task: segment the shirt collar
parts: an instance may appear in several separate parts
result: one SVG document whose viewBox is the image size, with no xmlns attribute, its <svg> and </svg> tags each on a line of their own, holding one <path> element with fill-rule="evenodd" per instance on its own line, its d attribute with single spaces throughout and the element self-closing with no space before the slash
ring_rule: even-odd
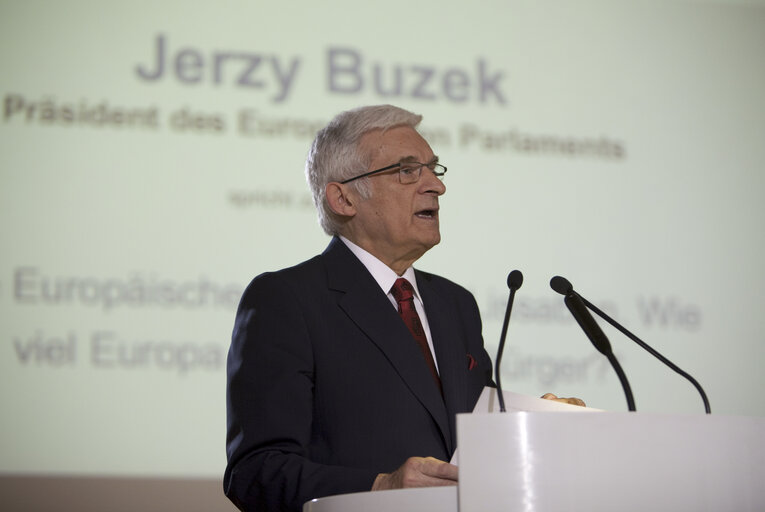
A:
<svg viewBox="0 0 765 512">
<path fill-rule="evenodd" d="M 421 301 L 422 301 L 418 288 L 414 268 L 410 266 L 406 270 L 400 277 L 391 269 L 376 257 L 364 249 L 355 244 L 343 236 L 339 237 L 368 270 L 385 294 L 389 294 L 390 290 L 397 278 L 402 277 L 408 280 L 414 289 L 414 295 Z"/>
</svg>

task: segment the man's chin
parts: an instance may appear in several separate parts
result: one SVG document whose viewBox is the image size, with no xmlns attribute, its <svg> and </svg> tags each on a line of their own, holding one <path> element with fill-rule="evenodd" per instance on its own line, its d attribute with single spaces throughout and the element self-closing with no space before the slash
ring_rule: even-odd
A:
<svg viewBox="0 0 765 512">
<path fill-rule="evenodd" d="M 424 244 L 426 248 L 426 251 L 439 244 L 441 240 L 440 234 L 435 234 L 437 235 L 433 237 L 425 242 Z"/>
</svg>

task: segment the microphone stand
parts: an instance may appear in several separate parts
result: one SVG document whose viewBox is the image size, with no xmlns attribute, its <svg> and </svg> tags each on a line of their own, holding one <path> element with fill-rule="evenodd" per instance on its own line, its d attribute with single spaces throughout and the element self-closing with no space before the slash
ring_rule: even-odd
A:
<svg viewBox="0 0 765 512">
<path fill-rule="evenodd" d="M 499 344 L 498 351 L 495 363 L 495 378 L 497 390 L 497 395 L 501 412 L 506 412 L 503 394 L 501 385 L 500 370 L 500 365 L 509 323 L 515 292 L 521 287 L 523 280 L 523 274 L 518 270 L 514 270 L 508 275 L 507 284 L 510 290 Z"/>
<path fill-rule="evenodd" d="M 684 377 L 691 382 L 700 394 L 704 404 L 706 414 L 711 414 L 711 408 L 706 394 L 698 381 L 689 374 L 681 369 L 661 354 L 628 330 L 582 296 L 577 294 L 588 308 L 594 312 L 614 327 L 677 373 Z"/>
<path fill-rule="evenodd" d="M 628 406 L 628 410 L 632 412 L 636 411 L 633 394 L 629 382 L 623 369 L 619 363 L 612 350 L 611 345 L 607 337 L 599 327 L 593 317 L 590 315 L 581 298 L 572 288 L 569 288 L 564 298 L 565 303 L 579 325 L 590 340 L 595 348 L 607 358 L 617 375 L 623 389 Z"/>
</svg>

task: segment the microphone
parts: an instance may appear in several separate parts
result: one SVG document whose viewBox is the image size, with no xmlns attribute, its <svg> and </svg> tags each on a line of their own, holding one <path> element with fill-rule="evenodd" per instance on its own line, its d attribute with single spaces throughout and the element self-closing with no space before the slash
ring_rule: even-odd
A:
<svg viewBox="0 0 765 512">
<path fill-rule="evenodd" d="M 674 371 L 688 380 L 689 380 L 699 393 L 704 404 L 706 414 L 711 414 L 711 408 L 706 394 L 701 386 L 696 379 L 669 360 L 612 318 L 586 299 L 577 293 L 576 294 L 588 308 L 594 312 L 630 339 L 636 343 Z M 557 276 L 552 279 L 554 280 L 559 279 L 567 282 L 564 278 Z M 556 285 L 561 286 L 560 281 L 556 281 Z"/>
<path fill-rule="evenodd" d="M 500 412 L 506 412 L 500 377 L 500 365 L 509 323 L 515 292 L 522 286 L 523 280 L 523 274 L 518 270 L 512 270 L 507 277 L 507 285 L 510 291 L 499 344 L 495 365 L 495 378 L 497 390 L 497 394 L 500 407 Z"/>
<path fill-rule="evenodd" d="M 605 355 L 617 374 L 624 391 L 629 411 L 635 411 L 634 398 L 627 377 L 618 361 L 613 353 L 609 340 L 589 312 L 581 297 L 576 293 L 568 280 L 560 276 L 554 276 L 550 282 L 551 288 L 565 297 L 564 302 L 574 318 L 598 351 Z"/>
</svg>

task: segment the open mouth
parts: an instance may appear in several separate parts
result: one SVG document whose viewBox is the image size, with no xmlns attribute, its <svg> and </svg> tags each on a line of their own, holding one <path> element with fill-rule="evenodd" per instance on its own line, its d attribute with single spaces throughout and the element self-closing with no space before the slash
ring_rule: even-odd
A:
<svg viewBox="0 0 765 512">
<path fill-rule="evenodd" d="M 416 217 L 421 218 L 430 219 L 437 218 L 438 213 L 438 209 L 427 209 L 416 212 L 415 215 Z"/>
</svg>

